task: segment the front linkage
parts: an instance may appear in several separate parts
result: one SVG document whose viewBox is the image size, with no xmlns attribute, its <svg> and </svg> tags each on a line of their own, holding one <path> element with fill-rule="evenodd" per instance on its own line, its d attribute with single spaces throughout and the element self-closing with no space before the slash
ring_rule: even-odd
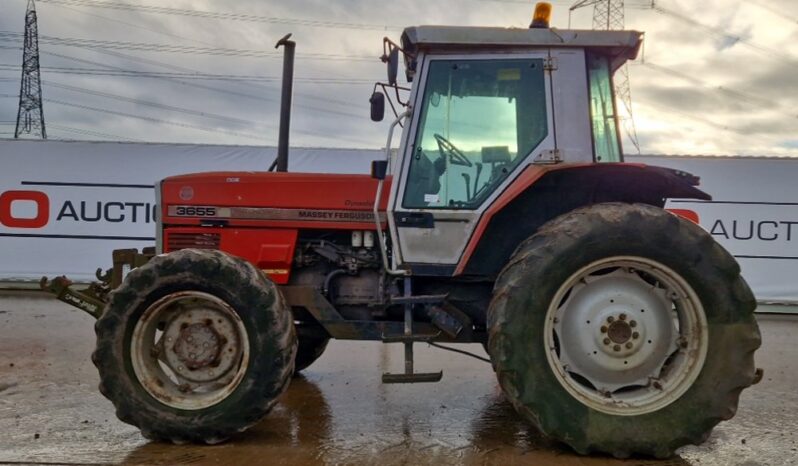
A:
<svg viewBox="0 0 798 466">
<path fill-rule="evenodd" d="M 70 288 L 74 283 L 65 276 L 60 276 L 50 280 L 46 277 L 41 277 L 40 288 L 53 294 L 61 301 L 83 310 L 96 319 L 100 317 L 107 302 L 109 293 L 121 284 L 126 274 L 131 270 L 147 263 L 155 254 L 155 247 L 143 248 L 141 252 L 137 249 L 121 249 L 113 251 L 113 267 L 104 271 L 99 267 L 96 272 L 97 281 L 91 283 L 85 288 L 77 290 Z"/>
</svg>

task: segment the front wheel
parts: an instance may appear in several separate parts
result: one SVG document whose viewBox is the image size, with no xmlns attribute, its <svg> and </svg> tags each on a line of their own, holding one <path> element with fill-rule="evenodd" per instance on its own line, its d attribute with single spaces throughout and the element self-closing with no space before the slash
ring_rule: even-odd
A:
<svg viewBox="0 0 798 466">
<path fill-rule="evenodd" d="M 115 404 L 119 420 L 139 427 L 144 437 L 179 442 L 217 443 L 255 424 L 268 412 L 288 385 L 292 373 L 297 342 L 291 312 L 277 288 L 263 273 L 247 262 L 220 252 L 187 249 L 153 258 L 150 262 L 132 271 L 112 294 L 103 315 L 96 323 L 97 346 L 92 359 L 100 372 L 100 391 Z"/>
<path fill-rule="evenodd" d="M 550 222 L 519 247 L 497 281 L 489 311 L 489 351 L 502 388 L 520 414 L 549 435 L 568 444 L 581 454 L 599 450 L 622 458 L 636 453 L 667 458 L 681 445 L 702 443 L 716 423 L 734 416 L 740 392 L 755 380 L 753 353 L 761 342 L 753 313 L 756 303 L 733 258 L 699 227 L 661 209 L 646 205 L 600 204 L 570 212 Z"/>
</svg>

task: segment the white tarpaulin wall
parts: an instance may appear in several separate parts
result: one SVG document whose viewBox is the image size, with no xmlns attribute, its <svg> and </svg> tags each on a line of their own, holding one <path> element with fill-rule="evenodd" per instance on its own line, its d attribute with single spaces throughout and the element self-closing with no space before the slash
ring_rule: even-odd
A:
<svg viewBox="0 0 798 466">
<path fill-rule="evenodd" d="M 92 280 L 97 267 L 109 268 L 112 249 L 146 247 L 154 244 L 154 182 L 170 175 L 217 170 L 266 170 L 275 157 L 276 149 L 269 147 L 0 140 L 0 280 L 37 280 L 43 276 L 66 275 L 76 281 Z M 697 214 L 703 227 L 738 258 L 746 278 L 760 302 L 798 302 L 798 182 L 798 160 L 753 158 L 676 157 L 629 157 L 628 161 L 678 168 L 702 177 L 702 188 L 715 197 L 713 202 L 671 201 L 668 207 L 691 210 Z M 377 150 L 314 149 L 295 148 L 290 151 L 290 171 L 340 173 L 368 173 L 371 161 L 384 156 Z"/>
</svg>

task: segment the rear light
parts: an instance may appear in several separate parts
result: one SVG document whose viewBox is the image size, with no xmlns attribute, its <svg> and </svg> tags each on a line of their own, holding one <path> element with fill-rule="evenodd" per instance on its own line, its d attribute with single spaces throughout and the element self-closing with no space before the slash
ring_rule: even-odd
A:
<svg viewBox="0 0 798 466">
<path fill-rule="evenodd" d="M 220 249 L 221 234 L 216 233 L 167 233 L 167 252 L 190 248 L 199 249 Z"/>
</svg>

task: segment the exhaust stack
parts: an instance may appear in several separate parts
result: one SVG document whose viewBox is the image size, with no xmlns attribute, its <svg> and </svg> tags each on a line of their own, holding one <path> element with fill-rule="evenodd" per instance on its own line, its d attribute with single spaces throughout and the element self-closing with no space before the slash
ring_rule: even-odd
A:
<svg viewBox="0 0 798 466">
<path fill-rule="evenodd" d="M 284 46 L 284 53 L 281 101 L 279 129 L 277 157 L 270 170 L 275 169 L 279 172 L 286 172 L 288 168 L 289 135 L 292 100 L 293 78 L 295 51 L 296 43 L 288 39 L 293 35 L 289 33 L 277 42 L 275 49 Z"/>
</svg>

